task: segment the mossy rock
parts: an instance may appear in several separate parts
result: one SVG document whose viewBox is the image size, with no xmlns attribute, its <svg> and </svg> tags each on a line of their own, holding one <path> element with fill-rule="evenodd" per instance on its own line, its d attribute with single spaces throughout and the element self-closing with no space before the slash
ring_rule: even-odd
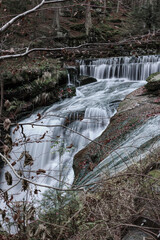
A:
<svg viewBox="0 0 160 240">
<path fill-rule="evenodd" d="M 147 90 L 151 91 L 155 91 L 160 90 L 160 72 L 156 72 L 158 73 L 151 74 L 146 80 L 147 82 L 146 86 Z"/>
<path fill-rule="evenodd" d="M 86 76 L 84 76 L 79 79 L 81 87 L 83 85 L 84 85 L 92 83 L 97 82 L 97 80 L 95 78 Z"/>
</svg>

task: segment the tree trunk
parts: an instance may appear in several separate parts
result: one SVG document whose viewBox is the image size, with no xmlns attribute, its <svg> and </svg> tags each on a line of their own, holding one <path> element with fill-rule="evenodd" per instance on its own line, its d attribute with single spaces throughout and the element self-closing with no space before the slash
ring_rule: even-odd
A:
<svg viewBox="0 0 160 240">
<path fill-rule="evenodd" d="M 53 22 L 52 26 L 55 32 L 59 31 L 60 29 L 60 18 L 59 9 L 60 5 L 59 4 L 55 4 L 55 9 L 53 11 Z"/>
<path fill-rule="evenodd" d="M 107 0 L 104 0 L 104 4 L 103 7 L 104 5 L 103 14 L 105 18 L 106 15 L 106 10 L 107 4 Z"/>
<path fill-rule="evenodd" d="M 121 0 L 118 0 L 117 5 L 117 12 L 116 10 L 117 14 L 119 12 L 119 8 L 120 6 Z"/>
<path fill-rule="evenodd" d="M 92 27 L 91 10 L 90 1 L 90 0 L 86 0 L 86 9 L 85 24 L 86 34 L 88 37 L 89 33 L 89 32 Z"/>
<path fill-rule="evenodd" d="M 3 91 L 3 79 L 0 75 L 0 80 L 1 90 L 1 94 L 0 107 L 0 117 L 2 117 L 3 105 L 4 89 Z"/>
</svg>

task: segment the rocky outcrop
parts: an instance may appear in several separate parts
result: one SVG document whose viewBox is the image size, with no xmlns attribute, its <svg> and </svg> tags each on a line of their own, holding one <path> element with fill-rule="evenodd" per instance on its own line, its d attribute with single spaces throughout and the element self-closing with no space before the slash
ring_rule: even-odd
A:
<svg viewBox="0 0 160 240">
<path fill-rule="evenodd" d="M 81 86 L 84 85 L 89 84 L 94 82 L 98 82 L 97 81 L 95 78 L 86 76 L 81 76 L 79 80 Z"/>
<path fill-rule="evenodd" d="M 36 64 L 31 66 L 29 64 L 25 66 L 21 65 L 18 70 L 16 66 L 11 69 L 4 69 L 2 72 L 2 77 L 4 84 L 4 101 L 3 116 L 11 118 L 9 119 L 17 120 L 26 115 L 32 111 L 34 111 L 36 107 L 46 106 L 58 101 L 67 97 L 72 97 L 75 93 L 75 86 L 67 86 L 68 80 L 67 70 L 61 68 L 60 63 L 54 60 L 52 61 L 48 61 Z"/>
<path fill-rule="evenodd" d="M 151 75 L 145 80 L 147 81 L 146 88 L 150 91 L 157 91 L 158 90 L 159 92 L 160 88 L 160 73 L 155 73 Z"/>
<path fill-rule="evenodd" d="M 130 94 L 126 96 L 125 100 L 120 103 L 117 113 L 112 117 L 109 125 L 105 131 L 96 139 L 75 155 L 73 165 L 74 170 L 75 174 L 75 183 L 78 183 L 81 179 L 104 159 L 114 150 L 117 148 L 122 141 L 127 140 L 127 136 L 134 130 L 140 127 L 150 119 L 160 114 L 160 101 L 159 88 L 157 88 L 157 91 L 148 91 L 148 87 L 141 87 Z"/>
</svg>

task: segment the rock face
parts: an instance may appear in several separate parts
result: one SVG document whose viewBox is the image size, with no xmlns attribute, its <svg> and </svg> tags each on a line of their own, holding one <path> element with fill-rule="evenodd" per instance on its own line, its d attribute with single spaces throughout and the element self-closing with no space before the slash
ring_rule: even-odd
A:
<svg viewBox="0 0 160 240">
<path fill-rule="evenodd" d="M 83 76 L 79 79 L 81 87 L 83 85 L 89 84 L 94 82 L 98 82 L 97 81 L 95 78 L 86 76 Z"/>
<path fill-rule="evenodd" d="M 157 78 L 158 74 L 155 79 L 156 83 L 156 91 L 150 91 L 148 88 L 148 84 L 146 85 L 147 87 L 142 87 L 136 90 L 127 96 L 126 96 L 125 100 L 121 102 L 119 106 L 116 114 L 112 117 L 109 125 L 105 131 L 93 142 L 88 145 L 83 149 L 76 154 L 74 158 L 73 166 L 75 174 L 75 184 L 77 183 L 89 172 L 111 153 L 122 141 L 127 140 L 127 136 L 134 130 L 143 125 L 147 121 L 151 118 L 160 114 L 160 96 L 159 92 L 160 88 L 160 79 L 158 82 Z"/>
<path fill-rule="evenodd" d="M 150 91 L 155 91 L 160 90 L 160 73 L 155 73 L 151 75 L 147 78 L 146 82 L 147 80 L 146 88 Z"/>
<path fill-rule="evenodd" d="M 123 239 L 124 240 L 141 240 L 148 239 L 152 240 L 155 238 L 150 237 L 152 236 L 140 230 L 135 230 L 137 229 L 133 230 L 130 230 L 127 234 Z"/>
</svg>

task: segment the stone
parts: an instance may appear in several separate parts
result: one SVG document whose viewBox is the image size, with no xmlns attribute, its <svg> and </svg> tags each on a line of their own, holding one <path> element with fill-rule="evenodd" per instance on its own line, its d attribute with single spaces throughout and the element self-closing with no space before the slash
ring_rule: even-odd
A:
<svg viewBox="0 0 160 240">
<path fill-rule="evenodd" d="M 155 91 L 160 90 L 160 72 L 158 72 L 153 74 L 152 74 L 146 79 L 147 83 L 145 87 L 147 88 L 147 90 L 151 91 Z"/>
<path fill-rule="evenodd" d="M 152 235 L 149 235 L 146 233 L 140 230 L 132 229 L 134 230 L 130 230 L 123 239 L 124 240 L 142 240 L 147 239 L 145 240 L 149 239 L 151 240 L 155 239 L 150 236 Z"/>
<path fill-rule="evenodd" d="M 96 82 L 98 81 L 94 78 L 92 77 L 88 77 L 86 76 L 84 77 L 79 79 L 81 87 L 83 85 L 84 85 Z"/>
</svg>

